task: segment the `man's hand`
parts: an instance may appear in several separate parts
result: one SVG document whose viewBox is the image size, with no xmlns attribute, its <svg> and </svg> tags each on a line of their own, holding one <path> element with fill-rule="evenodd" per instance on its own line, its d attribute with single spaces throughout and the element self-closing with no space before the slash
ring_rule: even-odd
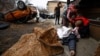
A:
<svg viewBox="0 0 100 56">
<path fill-rule="evenodd" d="M 74 23 L 74 20 L 70 18 L 71 19 L 67 19 L 71 22 Z"/>
</svg>

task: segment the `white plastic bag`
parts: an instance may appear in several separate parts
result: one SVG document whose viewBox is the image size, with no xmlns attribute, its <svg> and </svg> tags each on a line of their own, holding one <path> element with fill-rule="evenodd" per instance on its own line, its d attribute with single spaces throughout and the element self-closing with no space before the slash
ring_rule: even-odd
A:
<svg viewBox="0 0 100 56">
<path fill-rule="evenodd" d="M 61 40 L 63 37 L 68 37 L 72 30 L 72 28 L 70 27 L 62 26 L 62 28 L 58 28 L 57 31 L 58 36 Z"/>
</svg>

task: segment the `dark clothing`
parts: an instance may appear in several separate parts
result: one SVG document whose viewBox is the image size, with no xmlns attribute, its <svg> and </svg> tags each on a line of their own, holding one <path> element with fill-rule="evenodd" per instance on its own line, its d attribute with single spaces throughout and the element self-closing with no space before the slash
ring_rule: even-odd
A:
<svg viewBox="0 0 100 56">
<path fill-rule="evenodd" d="M 57 7 L 55 8 L 55 18 L 57 18 L 55 19 L 55 24 L 56 24 L 56 21 L 59 24 L 59 21 L 60 21 L 60 7 Z M 57 21 L 58 21 L 58 22 Z"/>
<path fill-rule="evenodd" d="M 56 7 L 55 10 L 55 16 L 60 16 L 60 7 Z"/>
<path fill-rule="evenodd" d="M 62 18 L 62 26 L 64 26 L 68 27 L 69 23 L 69 20 L 66 18 Z"/>
<path fill-rule="evenodd" d="M 67 17 L 67 10 L 65 10 L 62 15 L 62 25 L 68 27 L 69 23 L 69 21 Z"/>
<path fill-rule="evenodd" d="M 36 21 L 38 24 L 39 20 L 39 17 L 36 17 Z"/>
<path fill-rule="evenodd" d="M 68 45 L 70 51 L 71 50 L 76 50 L 76 39 L 77 41 L 75 34 L 70 34 L 69 36 L 62 39 L 63 43 L 61 44 L 66 45 Z"/>
<path fill-rule="evenodd" d="M 55 18 L 55 23 L 56 25 L 56 21 L 59 25 L 60 16 L 55 16 L 56 20 Z"/>
<path fill-rule="evenodd" d="M 85 26 L 83 26 L 79 28 L 79 33 L 81 37 L 81 38 L 88 37 L 90 34 L 89 25 Z"/>
</svg>

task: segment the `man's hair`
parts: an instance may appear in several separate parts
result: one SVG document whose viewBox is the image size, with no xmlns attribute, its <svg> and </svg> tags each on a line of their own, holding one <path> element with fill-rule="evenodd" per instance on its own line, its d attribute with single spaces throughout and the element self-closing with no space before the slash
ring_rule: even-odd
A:
<svg viewBox="0 0 100 56">
<path fill-rule="evenodd" d="M 59 6 L 61 3 L 62 2 L 58 2 L 57 6 Z"/>
<path fill-rule="evenodd" d="M 58 4 L 61 4 L 61 2 L 58 2 Z"/>
</svg>

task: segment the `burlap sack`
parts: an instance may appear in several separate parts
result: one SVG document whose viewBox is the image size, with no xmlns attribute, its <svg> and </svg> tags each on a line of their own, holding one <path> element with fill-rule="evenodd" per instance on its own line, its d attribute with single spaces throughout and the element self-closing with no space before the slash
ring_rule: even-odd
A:
<svg viewBox="0 0 100 56">
<path fill-rule="evenodd" d="M 2 56 L 50 56 L 58 54 L 63 53 L 64 50 L 62 46 L 58 40 L 57 33 L 56 35 L 56 30 L 53 28 L 51 28 L 43 30 L 42 28 L 36 28 L 38 27 L 34 28 L 34 33 L 22 35 L 22 36 L 16 44 L 14 45 L 4 53 L 3 52 Z"/>
</svg>

